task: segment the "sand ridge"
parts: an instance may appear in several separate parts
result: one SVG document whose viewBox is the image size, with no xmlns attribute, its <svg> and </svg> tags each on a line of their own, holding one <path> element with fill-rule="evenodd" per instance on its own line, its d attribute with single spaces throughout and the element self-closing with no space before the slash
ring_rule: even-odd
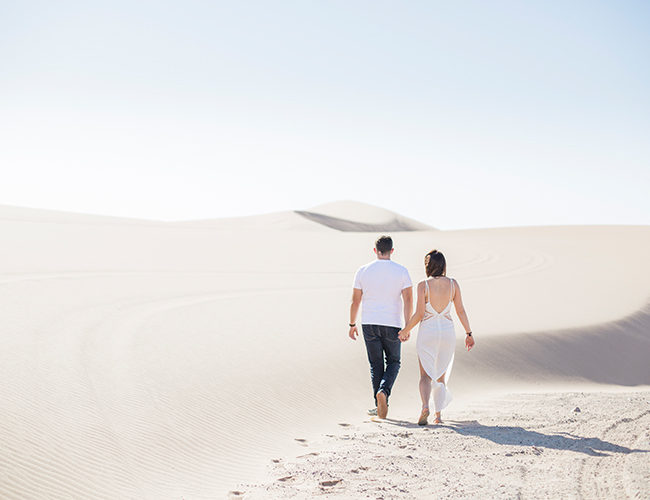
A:
<svg viewBox="0 0 650 500">
<path fill-rule="evenodd" d="M 399 214 L 374 206 L 352 201 L 339 201 L 318 206 L 308 210 L 295 211 L 296 213 L 307 219 L 337 230 L 347 232 L 366 232 L 377 233 L 411 231 L 430 231 L 435 229 L 427 225 Z"/>
</svg>

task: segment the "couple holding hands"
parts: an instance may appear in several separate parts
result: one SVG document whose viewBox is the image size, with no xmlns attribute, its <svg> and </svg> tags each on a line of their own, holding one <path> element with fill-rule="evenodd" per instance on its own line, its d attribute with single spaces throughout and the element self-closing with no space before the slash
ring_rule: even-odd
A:
<svg viewBox="0 0 650 500">
<path fill-rule="evenodd" d="M 462 303 L 461 292 L 456 280 L 446 277 L 446 263 L 444 255 L 435 249 L 427 253 L 424 262 L 427 278 L 418 283 L 416 308 L 413 314 L 413 285 L 406 268 L 392 261 L 393 243 L 389 236 L 382 236 L 375 241 L 375 251 L 377 259 L 359 268 L 355 276 L 350 314 L 349 337 L 356 341 L 359 331 L 355 321 L 362 306 L 362 331 L 369 360 L 376 408 L 368 412 L 383 419 L 388 414 L 388 399 L 400 367 L 401 343 L 409 340 L 411 330 L 420 323 L 416 344 L 420 370 L 419 390 L 422 401 L 422 411 L 418 421 L 418 425 L 427 425 L 430 412 L 430 403 L 432 399 L 436 423 L 442 423 L 441 412 L 451 401 L 451 394 L 446 386 L 453 362 L 456 337 L 451 312 L 452 302 L 465 332 L 465 346 L 468 351 L 475 345 L 467 316 Z M 402 314 L 405 319 L 410 318 L 402 329 Z"/>
</svg>

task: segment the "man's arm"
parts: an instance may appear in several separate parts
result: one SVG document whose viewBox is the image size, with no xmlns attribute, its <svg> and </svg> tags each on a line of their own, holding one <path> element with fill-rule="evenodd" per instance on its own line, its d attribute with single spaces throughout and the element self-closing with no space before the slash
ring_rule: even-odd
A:
<svg viewBox="0 0 650 500">
<path fill-rule="evenodd" d="M 413 313 L 413 286 L 402 289 L 402 295 L 404 310 L 404 316 L 405 324 L 408 324 L 409 320 L 410 320 Z"/>
<path fill-rule="evenodd" d="M 355 340 L 358 335 L 358 330 L 356 324 L 356 320 L 361 303 L 362 299 L 362 289 L 353 288 L 353 291 L 350 309 L 350 325 L 356 325 L 354 326 L 350 326 L 349 335 L 351 339 Z"/>
</svg>

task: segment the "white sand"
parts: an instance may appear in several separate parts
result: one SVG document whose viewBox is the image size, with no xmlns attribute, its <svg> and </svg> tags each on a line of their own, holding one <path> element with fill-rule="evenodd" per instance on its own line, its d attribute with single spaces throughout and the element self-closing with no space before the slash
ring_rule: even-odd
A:
<svg viewBox="0 0 650 500">
<path fill-rule="evenodd" d="M 484 426 L 504 425 L 516 403 L 502 403 L 503 394 L 530 393 L 520 411 L 519 432 L 549 435 L 565 431 L 582 442 L 595 437 L 614 446 L 615 466 L 606 469 L 632 488 L 638 483 L 632 470 L 649 469 L 647 454 L 621 452 L 622 447 L 643 450 L 643 436 L 625 422 L 615 425 L 621 435 L 606 428 L 624 418 L 646 426 L 647 394 L 618 395 L 650 385 L 649 282 L 650 227 L 552 227 L 459 231 L 394 232 L 395 260 L 409 267 L 414 280 L 422 279 L 422 255 L 435 246 L 448 256 L 449 274 L 459 279 L 478 344 L 471 353 L 458 353 L 450 384 L 455 399 L 447 413 L 463 431 L 410 429 L 419 409 L 414 341 L 404 345 L 402 368 L 391 401 L 390 417 L 405 423 L 364 423 L 364 412 L 371 404 L 369 372 L 363 343 L 347 339 L 348 306 L 354 270 L 372 258 L 373 233 L 338 232 L 291 212 L 248 218 L 170 224 L 0 207 L 0 301 L 3 319 L 0 336 L 0 499 L 215 499 L 247 483 L 246 495 L 259 495 L 277 475 L 271 459 L 281 459 L 292 476 L 291 459 L 317 445 L 320 455 L 310 458 L 320 471 L 328 451 L 373 454 L 372 447 L 393 432 L 438 433 L 451 439 L 438 453 L 462 445 L 485 459 L 464 488 L 475 495 L 480 472 L 490 476 L 509 464 L 516 443 L 492 441 L 472 434 L 494 432 Z M 584 498 L 609 498 L 605 490 L 527 490 L 510 477 L 504 497 L 557 498 L 557 491 Z M 538 468 L 530 481 L 551 475 L 551 463 L 570 461 L 574 451 L 540 445 L 543 453 L 531 455 Z M 367 205 L 357 218 L 352 206 L 310 211 L 363 224 L 393 220 L 382 208 L 374 219 Z M 575 422 L 561 422 L 577 391 L 585 392 L 585 409 Z M 391 477 L 419 499 L 444 494 L 446 490 L 419 490 L 398 475 Z M 334 494 L 356 496 L 348 476 Z M 397 457 L 412 438 L 391 438 Z M 340 423 L 350 423 L 354 440 L 342 439 Z M 548 420 L 537 421 L 543 402 L 551 401 Z M 444 458 L 452 472 L 468 457 Z M 296 479 L 277 495 L 292 495 L 290 488 L 309 482 Z M 626 397 L 631 397 L 625 413 L 615 411 Z M 596 471 L 590 456 L 583 469 Z M 299 446 L 294 438 L 306 439 L 308 447 Z"/>
<path fill-rule="evenodd" d="M 340 422 L 342 430 L 317 443 L 310 443 L 297 457 L 272 459 L 269 472 L 274 479 L 265 484 L 243 485 L 229 493 L 231 498 L 263 499 L 354 498 L 409 499 L 561 498 L 565 499 L 598 498 L 649 498 L 650 492 L 650 391 L 625 394 L 585 393 L 518 394 L 474 403 L 464 410 L 452 409 L 443 425 L 420 427 L 412 419 L 390 418 L 384 421 L 368 421 L 355 425 Z"/>
</svg>

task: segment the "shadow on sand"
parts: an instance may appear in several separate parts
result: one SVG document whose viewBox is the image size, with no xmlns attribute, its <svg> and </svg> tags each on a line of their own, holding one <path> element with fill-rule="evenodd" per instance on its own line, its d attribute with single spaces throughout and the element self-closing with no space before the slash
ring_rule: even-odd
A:
<svg viewBox="0 0 650 500">
<path fill-rule="evenodd" d="M 538 451 L 542 448 L 573 451 L 578 453 L 582 453 L 592 456 L 609 456 L 613 454 L 648 453 L 648 450 L 631 449 L 598 438 L 577 436 L 572 434 L 563 432 L 550 434 L 546 434 L 536 431 L 527 430 L 522 427 L 514 426 L 490 426 L 481 424 L 476 421 L 447 421 L 441 425 L 430 425 L 422 428 L 417 423 L 393 419 L 386 419 L 381 422 L 406 429 L 429 429 L 435 431 L 450 430 L 462 435 L 479 437 L 493 442 L 500 445 L 529 447 L 534 446 Z"/>
<path fill-rule="evenodd" d="M 567 450 L 594 456 L 608 456 L 615 453 L 627 454 L 632 453 L 647 453 L 647 450 L 637 450 L 618 445 L 598 438 L 578 436 L 564 432 L 549 434 L 529 430 L 516 426 L 491 426 L 483 425 L 474 420 L 464 422 L 449 422 L 445 427 L 463 435 L 480 437 L 501 445 L 520 446 L 533 446 L 540 448 Z"/>
<path fill-rule="evenodd" d="M 477 341 L 477 346 L 469 356 L 456 354 L 453 370 L 462 373 L 465 381 L 455 380 L 456 387 L 477 389 L 477 384 L 490 386 L 500 379 L 537 382 L 551 380 L 586 380 L 598 383 L 630 387 L 650 384 L 650 364 L 647 359 L 650 348 L 650 304 L 646 304 L 642 309 L 622 319 L 594 326 L 560 330 L 496 336 Z M 463 349 L 460 340 L 457 345 L 457 354 Z"/>
</svg>

